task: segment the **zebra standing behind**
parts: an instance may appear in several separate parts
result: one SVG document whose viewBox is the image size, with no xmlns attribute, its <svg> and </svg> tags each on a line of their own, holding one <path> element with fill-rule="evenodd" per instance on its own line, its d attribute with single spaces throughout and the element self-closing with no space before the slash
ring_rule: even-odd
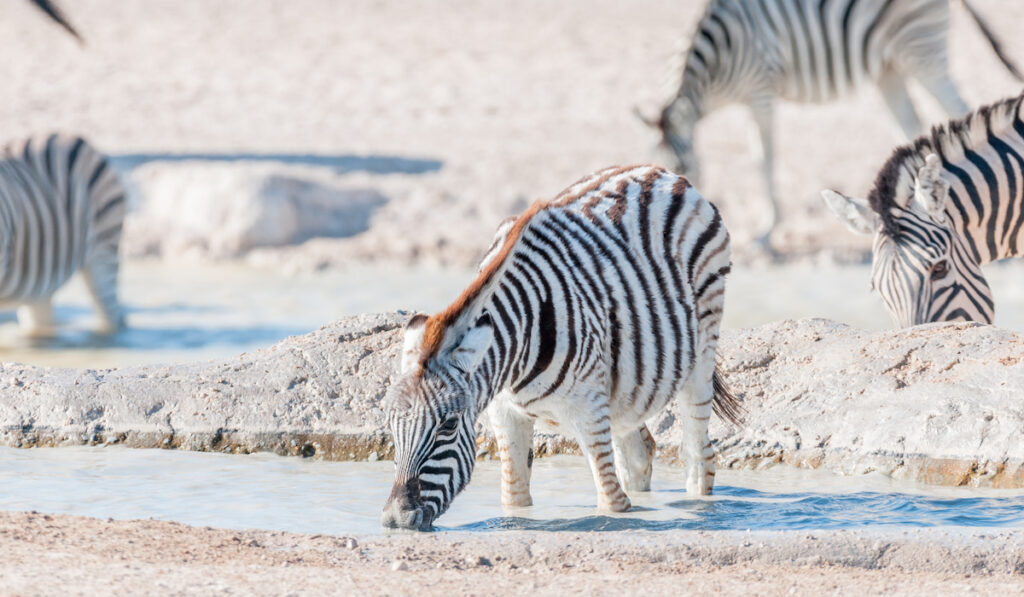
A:
<svg viewBox="0 0 1024 597">
<path fill-rule="evenodd" d="M 681 452 L 688 463 L 687 491 L 697 494 L 710 494 L 714 479 L 714 451 L 707 431 L 712 409 L 735 422 L 739 406 L 716 372 L 715 355 L 730 257 L 728 234 L 716 208 L 697 193 L 685 179 L 654 166 L 605 169 L 581 180 L 549 202 L 537 202 L 515 220 L 502 225 L 475 281 L 445 310 L 431 317 L 416 315 L 406 326 L 400 378 L 388 391 L 384 406 L 395 445 L 396 479 L 381 520 L 385 527 L 428 528 L 469 481 L 475 460 L 475 422 L 488 406 L 501 457 L 503 506 L 531 506 L 532 439 L 535 423 L 575 437 L 589 461 L 602 510 L 625 511 L 631 506 L 625 491 L 649 491 L 655 443 L 644 422 L 679 396 L 684 430 Z"/>
<path fill-rule="evenodd" d="M 51 296 L 77 271 L 81 270 L 85 283 L 100 312 L 103 332 L 117 331 L 123 324 L 123 315 L 117 300 L 118 252 L 125 209 L 125 191 L 106 158 L 81 138 L 51 134 L 11 143 L 3 147 L 0 157 L 0 303 L 18 306 L 18 319 L 24 330 L 33 335 L 48 334 L 53 328 Z"/>
<path fill-rule="evenodd" d="M 852 198 L 828 189 L 821 193 L 829 206 L 855 233 L 874 234 L 872 287 L 879 291 L 892 318 L 899 327 L 931 322 L 964 320 L 993 323 L 995 303 L 980 266 L 991 261 L 1024 255 L 1024 95 L 981 108 L 963 119 L 940 126 L 910 144 L 896 149 L 879 173 L 867 200 Z"/>
<path fill-rule="evenodd" d="M 663 109 L 658 119 L 647 123 L 660 129 L 663 144 L 673 152 L 678 170 L 698 185 L 699 165 L 694 152 L 695 127 L 701 118 L 718 107 L 738 102 L 750 105 L 759 132 L 762 173 L 770 206 L 770 227 L 757 241 L 767 248 L 779 215 L 773 175 L 773 102 L 776 97 L 798 102 L 825 102 L 848 95 L 868 80 L 878 87 L 907 140 L 915 138 L 923 129 L 907 91 L 906 81 L 916 78 L 937 100 L 952 119 L 969 112 L 949 74 L 948 39 L 950 12 L 948 0 L 712 0 L 698 25 L 685 61 L 681 84 L 674 99 Z M 1003 63 L 1016 78 L 1022 79 L 976 11 L 964 0 L 964 4 Z"/>
</svg>

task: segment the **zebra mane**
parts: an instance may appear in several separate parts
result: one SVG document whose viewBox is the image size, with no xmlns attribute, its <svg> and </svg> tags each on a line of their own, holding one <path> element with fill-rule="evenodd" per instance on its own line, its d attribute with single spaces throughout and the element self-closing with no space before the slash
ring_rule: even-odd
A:
<svg viewBox="0 0 1024 597">
<path fill-rule="evenodd" d="M 537 214 L 547 209 L 566 205 L 595 190 L 612 178 L 628 171 L 649 166 L 630 166 L 605 169 L 583 178 L 568 187 L 553 199 L 549 201 L 538 199 L 512 223 L 504 237 L 503 245 L 497 252 L 489 251 L 476 278 L 470 284 L 446 309 L 429 317 L 426 322 L 424 334 L 421 346 L 418 371 L 421 375 L 430 359 L 437 355 L 442 346 L 448 329 L 456 325 L 470 309 L 477 298 L 484 294 L 491 281 L 496 278 L 524 232 Z M 653 166 L 657 171 L 663 171 L 661 167 Z"/>
<path fill-rule="evenodd" d="M 1000 135 L 1020 120 L 1020 111 L 1024 98 L 1024 94 L 982 107 L 960 119 L 952 120 L 945 124 L 934 126 L 930 132 L 905 145 L 897 147 L 878 173 L 868 199 L 870 206 L 881 217 L 884 231 L 892 236 L 898 232 L 897 215 L 906 208 L 906 202 L 900 202 L 900 186 L 903 175 L 907 174 L 913 179 L 928 154 L 937 153 L 943 163 L 964 161 L 968 151 L 981 147 L 988 142 L 989 135 Z M 901 197 L 909 199 L 906 193 Z"/>
</svg>

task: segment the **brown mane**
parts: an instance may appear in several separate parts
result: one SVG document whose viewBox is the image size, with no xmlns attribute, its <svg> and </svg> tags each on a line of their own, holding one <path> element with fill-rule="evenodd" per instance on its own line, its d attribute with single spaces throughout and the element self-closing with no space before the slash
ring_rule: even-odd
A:
<svg viewBox="0 0 1024 597">
<path fill-rule="evenodd" d="M 524 230 L 535 215 L 545 209 L 566 205 L 598 188 L 610 179 L 623 173 L 644 166 L 631 166 L 606 169 L 581 179 L 560 193 L 551 201 L 537 200 L 515 220 L 514 224 L 506 235 L 500 252 L 481 270 L 476 278 L 447 308 L 427 319 L 421 347 L 420 362 L 422 372 L 428 360 L 436 355 L 440 349 L 447 329 L 453 324 L 472 301 L 476 299 L 502 266 Z M 571 193 L 571 189 L 588 180 L 593 180 L 581 189 Z M 660 167 L 654 167 L 659 172 L 664 172 Z"/>
</svg>

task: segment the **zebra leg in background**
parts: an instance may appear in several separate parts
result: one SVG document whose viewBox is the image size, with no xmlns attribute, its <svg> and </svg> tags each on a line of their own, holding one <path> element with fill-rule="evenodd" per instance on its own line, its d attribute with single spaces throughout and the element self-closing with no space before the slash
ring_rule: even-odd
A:
<svg viewBox="0 0 1024 597">
<path fill-rule="evenodd" d="M 532 449 L 534 423 L 532 419 L 515 410 L 506 398 L 499 395 L 491 404 L 488 412 L 497 441 L 501 463 L 501 504 L 506 507 L 520 507 L 531 506 L 533 502 L 530 493 L 530 484 L 533 458 Z"/>
<path fill-rule="evenodd" d="M 610 425 L 611 420 L 608 395 L 603 392 L 593 392 L 577 410 L 567 414 L 566 420 L 576 420 L 576 430 L 579 447 L 589 461 L 598 495 L 598 508 L 619 512 L 629 510 L 631 503 L 619 482 L 616 472 L 612 435 Z"/>
<path fill-rule="evenodd" d="M 757 244 L 771 253 L 771 236 L 779 221 L 779 207 L 775 191 L 774 170 L 773 100 L 769 93 L 762 93 L 752 97 L 749 104 L 753 114 L 758 130 L 758 139 L 752 142 L 753 149 L 761 162 L 762 174 L 770 209 L 769 225 L 764 233 L 756 239 Z"/>
<path fill-rule="evenodd" d="M 914 140 L 922 131 L 922 125 L 908 93 L 904 76 L 893 70 L 886 70 L 878 80 L 877 84 L 889 109 L 896 119 L 902 131 L 906 141 Z"/>
<path fill-rule="evenodd" d="M 934 96 L 951 119 L 961 118 L 971 110 L 963 100 L 955 84 L 950 78 L 947 70 L 916 76 L 917 80 Z"/>
<path fill-rule="evenodd" d="M 655 440 L 646 425 L 642 425 L 639 430 L 634 430 L 624 435 L 614 437 L 613 442 L 615 459 L 621 482 L 627 492 L 638 491 L 650 491 L 656 445 Z"/>
<path fill-rule="evenodd" d="M 30 337 L 40 337 L 52 335 L 55 328 L 51 298 L 41 300 L 20 305 L 17 309 L 17 318 L 23 334 Z"/>
<path fill-rule="evenodd" d="M 83 279 L 90 294 L 99 312 L 101 320 L 100 333 L 115 333 L 124 326 L 124 316 L 118 300 L 117 286 L 118 280 L 119 264 L 116 245 L 112 252 L 108 250 L 98 251 L 88 259 L 82 270 Z"/>
</svg>

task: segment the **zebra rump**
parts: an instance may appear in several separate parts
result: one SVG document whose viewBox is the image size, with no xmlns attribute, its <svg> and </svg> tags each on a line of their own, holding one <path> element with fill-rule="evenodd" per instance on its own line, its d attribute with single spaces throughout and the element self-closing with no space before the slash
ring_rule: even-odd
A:
<svg viewBox="0 0 1024 597">
<path fill-rule="evenodd" d="M 123 325 L 123 316 L 117 299 L 118 255 L 125 210 L 125 193 L 121 183 L 105 157 L 81 137 L 53 134 L 12 142 L 0 149 L 0 303 L 19 305 L 19 321 L 32 333 L 44 333 L 52 323 L 50 298 L 76 272 L 81 272 L 87 288 L 100 312 L 104 331 L 115 331 Z"/>
</svg>

